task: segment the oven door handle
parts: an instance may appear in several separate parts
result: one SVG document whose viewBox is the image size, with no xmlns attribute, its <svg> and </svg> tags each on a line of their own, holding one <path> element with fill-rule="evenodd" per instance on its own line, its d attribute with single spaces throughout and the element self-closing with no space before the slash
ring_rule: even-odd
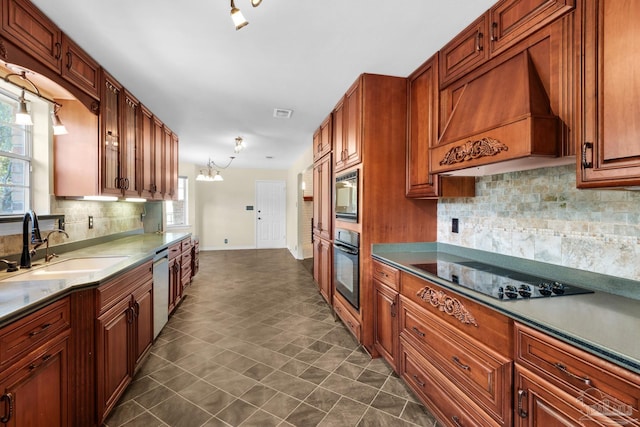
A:
<svg viewBox="0 0 640 427">
<path fill-rule="evenodd" d="M 347 246 L 343 245 L 339 243 L 334 242 L 334 246 L 339 250 L 346 253 L 353 255 L 358 255 L 359 253 L 359 249 L 353 249 Z"/>
</svg>

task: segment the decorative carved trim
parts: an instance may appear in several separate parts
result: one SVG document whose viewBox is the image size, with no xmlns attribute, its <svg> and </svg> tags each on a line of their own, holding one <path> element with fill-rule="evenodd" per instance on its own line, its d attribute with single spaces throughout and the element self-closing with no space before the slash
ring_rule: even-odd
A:
<svg viewBox="0 0 640 427">
<path fill-rule="evenodd" d="M 446 314 L 452 316 L 464 324 L 469 324 L 478 327 L 478 324 L 473 316 L 464 306 L 459 300 L 448 295 L 443 291 L 426 287 L 417 292 L 417 296 Z"/>
<path fill-rule="evenodd" d="M 4 40 L 0 39 L 0 57 L 4 58 L 6 60 L 8 56 L 8 53 L 6 47 L 4 43 Z"/>
<path fill-rule="evenodd" d="M 91 104 L 90 108 L 91 112 L 92 112 L 97 115 L 100 113 L 100 103 L 97 101 L 93 101 Z"/>
<path fill-rule="evenodd" d="M 493 156 L 502 151 L 508 151 L 508 146 L 495 139 L 488 137 L 486 137 L 479 140 L 473 141 L 468 141 L 461 145 L 452 148 L 445 154 L 444 158 L 440 161 L 439 165 L 450 165 L 487 156 Z"/>
</svg>

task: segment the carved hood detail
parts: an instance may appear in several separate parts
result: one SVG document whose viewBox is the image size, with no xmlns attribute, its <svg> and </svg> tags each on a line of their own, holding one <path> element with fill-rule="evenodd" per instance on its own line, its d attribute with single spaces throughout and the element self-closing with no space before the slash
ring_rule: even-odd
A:
<svg viewBox="0 0 640 427">
<path fill-rule="evenodd" d="M 474 169 L 479 166 L 518 159 L 523 160 L 535 156 L 558 157 L 558 139 L 559 119 L 552 112 L 548 96 L 528 52 L 524 51 L 468 82 L 458 90 L 459 94 L 456 103 L 442 132 L 437 145 L 431 148 L 431 171 L 436 173 L 443 172 L 452 172 L 463 169 Z"/>
</svg>

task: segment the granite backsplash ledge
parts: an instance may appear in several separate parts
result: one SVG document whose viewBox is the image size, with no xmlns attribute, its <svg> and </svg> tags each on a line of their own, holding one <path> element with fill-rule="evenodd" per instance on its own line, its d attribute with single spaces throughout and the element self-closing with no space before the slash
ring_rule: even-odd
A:
<svg viewBox="0 0 640 427">
<path fill-rule="evenodd" d="M 576 190 L 576 174 L 575 165 L 564 166 L 501 174 L 476 178 L 476 198 L 453 198 L 441 199 L 438 204 L 438 242 L 487 251 L 640 281 L 640 265 L 637 261 L 640 254 L 640 192 L 621 190 Z M 459 233 L 453 233 L 451 229 L 452 218 L 459 218 Z"/>
</svg>

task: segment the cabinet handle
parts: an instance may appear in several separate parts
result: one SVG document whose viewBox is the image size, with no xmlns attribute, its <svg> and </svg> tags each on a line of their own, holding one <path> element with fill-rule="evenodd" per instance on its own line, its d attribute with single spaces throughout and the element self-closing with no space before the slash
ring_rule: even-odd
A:
<svg viewBox="0 0 640 427">
<path fill-rule="evenodd" d="M 128 178 L 124 178 L 125 186 L 124 190 L 129 190 L 130 184 L 130 182 Z"/>
<path fill-rule="evenodd" d="M 391 305 L 390 309 L 391 307 L 390 313 L 391 317 L 396 317 L 397 313 L 396 306 L 396 302 L 394 301 Z"/>
<path fill-rule="evenodd" d="M 48 354 L 42 357 L 42 363 L 41 363 L 37 365 L 34 363 L 30 364 L 28 367 L 30 371 L 34 371 L 51 358 L 51 356 L 52 355 Z"/>
<path fill-rule="evenodd" d="M 585 169 L 593 168 L 593 163 L 587 161 L 587 150 L 592 150 L 593 152 L 593 143 L 591 142 L 585 142 L 582 147 L 582 167 Z M 592 156 L 593 158 L 593 153 Z"/>
<path fill-rule="evenodd" d="M 426 384 L 420 380 L 418 376 L 415 374 L 412 375 L 417 384 L 422 388 L 425 388 Z"/>
<path fill-rule="evenodd" d="M 55 43 L 56 51 L 55 59 L 58 60 L 61 58 L 61 43 L 59 42 L 57 42 Z"/>
<path fill-rule="evenodd" d="M 452 416 L 451 419 L 453 423 L 456 427 L 463 427 L 463 426 L 460 422 L 460 421 L 459 417 L 455 416 Z"/>
<path fill-rule="evenodd" d="M 29 332 L 29 336 L 30 338 L 35 336 L 43 332 L 53 325 L 49 323 L 48 323 L 41 326 L 40 329 Z"/>
<path fill-rule="evenodd" d="M 0 402 L 8 402 L 8 413 L 0 419 L 0 422 L 5 424 L 9 422 L 11 420 L 13 413 L 14 409 L 13 394 L 11 393 L 4 393 L 0 398 Z"/>
<path fill-rule="evenodd" d="M 483 33 L 482 32 L 478 32 L 476 35 L 476 51 L 479 52 L 483 50 L 483 45 L 482 47 L 481 41 L 483 37 Z"/>
<path fill-rule="evenodd" d="M 71 52 L 67 52 L 67 69 L 69 69 L 69 71 L 72 67 L 72 56 Z"/>
<path fill-rule="evenodd" d="M 412 329 L 415 333 L 421 337 L 425 337 L 425 333 L 421 332 L 417 327 L 413 326 Z"/>
<path fill-rule="evenodd" d="M 498 40 L 497 33 L 498 22 L 493 22 L 491 25 L 490 40 L 495 42 L 496 41 Z"/>
<path fill-rule="evenodd" d="M 558 362 L 554 364 L 556 368 L 571 378 L 572 378 L 584 383 L 585 385 L 589 387 L 592 385 L 591 380 L 587 377 L 582 377 L 571 372 L 566 368 L 566 366 Z"/>
<path fill-rule="evenodd" d="M 140 312 L 140 305 L 138 301 L 135 301 L 134 306 L 135 310 L 134 313 L 136 317 L 138 317 Z"/>
<path fill-rule="evenodd" d="M 453 356 L 452 359 L 453 362 L 460 368 L 467 371 L 470 371 L 470 366 L 462 363 L 457 356 Z"/>
<path fill-rule="evenodd" d="M 518 415 L 522 418 L 527 418 L 528 414 L 526 410 L 524 408 L 523 410 L 523 405 L 522 403 L 524 399 L 527 399 L 528 394 L 526 390 L 519 389 L 518 394 Z"/>
</svg>

